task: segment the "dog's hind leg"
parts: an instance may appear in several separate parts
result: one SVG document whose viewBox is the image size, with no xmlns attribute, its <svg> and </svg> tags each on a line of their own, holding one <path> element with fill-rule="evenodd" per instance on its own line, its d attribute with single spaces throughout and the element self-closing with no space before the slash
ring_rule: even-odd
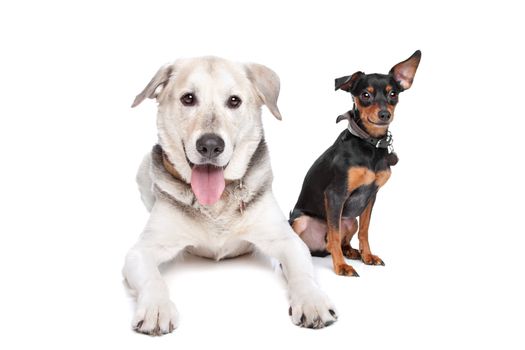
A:
<svg viewBox="0 0 525 350">
<path fill-rule="evenodd" d="M 340 181 L 334 181 L 325 191 L 324 196 L 327 221 L 328 226 L 327 241 L 327 249 L 332 256 L 333 267 L 336 274 L 344 276 L 359 276 L 353 267 L 349 265 L 345 262 L 341 245 L 342 245 L 342 229 L 341 216 L 344 204 L 349 194 L 345 190 L 345 183 Z"/>
<path fill-rule="evenodd" d="M 358 229 L 358 224 L 356 218 L 344 218 L 344 216 L 341 220 L 341 224 L 342 240 L 341 246 L 344 256 L 347 258 L 355 260 L 360 260 L 361 256 L 358 250 L 351 247 L 351 241 Z"/>
<path fill-rule="evenodd" d="M 302 215 L 294 220 L 292 223 L 292 228 L 301 238 L 305 242 L 313 256 L 325 257 L 329 254 L 326 248 L 326 243 L 327 225 L 323 220 L 308 216 L 309 215 Z"/>
</svg>

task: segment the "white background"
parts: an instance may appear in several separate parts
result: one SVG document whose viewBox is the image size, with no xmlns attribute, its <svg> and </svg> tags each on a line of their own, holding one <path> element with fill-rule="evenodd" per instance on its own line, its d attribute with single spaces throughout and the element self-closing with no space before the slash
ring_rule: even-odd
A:
<svg viewBox="0 0 525 350">
<path fill-rule="evenodd" d="M 73 348 L 113 347 L 118 349 L 265 348 L 423 349 L 462 348 L 524 348 L 524 291 L 523 162 L 524 95 L 523 12 L 510 2 L 436 2 L 372 1 L 266 2 L 243 1 L 97 2 L 13 1 L 0 4 L 0 149 L 2 165 L 0 187 L 0 348 L 8 349 L 36 347 Z M 135 242 L 147 217 L 133 179 L 140 160 L 156 141 L 154 101 L 148 101 L 132 111 L 130 104 L 160 65 L 182 56 L 211 55 L 266 64 L 280 75 L 282 88 L 279 103 L 284 121 L 278 122 L 265 109 L 263 114 L 275 177 L 274 190 L 285 213 L 293 207 L 304 175 L 311 164 L 345 126 L 335 124 L 336 116 L 352 107 L 349 94 L 333 91 L 333 78 L 359 71 L 386 73 L 394 64 L 409 57 L 417 48 L 423 50 L 422 60 L 412 88 L 401 95 L 392 129 L 400 161 L 387 185 L 381 191 L 372 217 L 371 249 L 385 260 L 386 267 L 371 267 L 352 261 L 361 278 L 338 277 L 332 272 L 330 258 L 313 259 L 319 282 L 338 307 L 341 320 L 327 329 L 315 331 L 297 328 L 290 323 L 283 280 L 264 257 L 249 257 L 217 263 L 192 256 L 163 270 L 181 315 L 181 326 L 172 334 L 157 339 L 135 334 L 130 327 L 134 301 L 124 291 L 120 272 L 127 249 Z"/>
</svg>

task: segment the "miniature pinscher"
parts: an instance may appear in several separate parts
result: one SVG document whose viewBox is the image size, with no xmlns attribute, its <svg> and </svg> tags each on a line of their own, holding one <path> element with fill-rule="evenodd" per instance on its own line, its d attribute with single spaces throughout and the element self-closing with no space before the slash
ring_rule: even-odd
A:
<svg viewBox="0 0 525 350">
<path fill-rule="evenodd" d="M 394 117 L 394 109 L 398 101 L 399 93 L 410 88 L 421 58 L 419 49 L 408 59 L 395 65 L 388 74 L 365 74 L 359 71 L 351 75 L 335 79 L 335 90 L 341 89 L 352 94 L 354 104 L 352 110 L 338 117 L 336 123 L 347 118 L 349 127 L 341 133 L 333 145 L 326 150 L 315 162 L 307 173 L 297 202 L 290 216 L 289 221 L 295 231 L 307 245 L 314 256 L 325 256 L 331 253 L 335 273 L 339 275 L 358 276 L 354 268 L 346 263 L 344 257 L 351 259 L 361 259 L 366 265 L 384 265 L 384 261 L 371 252 L 368 237 L 368 232 L 372 210 L 378 190 L 387 182 L 391 173 L 390 167 L 397 163 L 397 156 L 393 153 L 392 138 L 388 128 Z M 358 231 L 359 250 L 352 248 L 350 241 Z"/>
</svg>

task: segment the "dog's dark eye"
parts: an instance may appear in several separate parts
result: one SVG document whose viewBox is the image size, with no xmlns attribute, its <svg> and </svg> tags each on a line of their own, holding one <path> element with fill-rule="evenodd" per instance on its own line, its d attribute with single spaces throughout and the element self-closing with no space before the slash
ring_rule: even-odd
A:
<svg viewBox="0 0 525 350">
<path fill-rule="evenodd" d="M 192 106 L 196 104 L 196 97 L 191 93 L 185 93 L 180 99 L 181 103 L 185 106 Z"/>
<path fill-rule="evenodd" d="M 238 96 L 234 95 L 233 95 L 229 97 L 227 101 L 227 106 L 232 109 L 236 109 L 237 108 L 241 105 L 242 101 Z"/>
<path fill-rule="evenodd" d="M 366 92 L 361 93 L 361 99 L 365 101 L 368 101 L 371 97 L 370 93 L 369 93 L 365 91 Z"/>
<path fill-rule="evenodd" d="M 389 97 L 393 99 L 397 98 L 398 95 L 397 92 L 392 90 L 392 91 L 389 92 Z"/>
</svg>

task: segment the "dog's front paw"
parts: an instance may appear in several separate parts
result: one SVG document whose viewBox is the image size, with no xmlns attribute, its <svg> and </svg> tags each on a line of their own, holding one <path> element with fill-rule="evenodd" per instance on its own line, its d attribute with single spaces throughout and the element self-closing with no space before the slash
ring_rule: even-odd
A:
<svg viewBox="0 0 525 350">
<path fill-rule="evenodd" d="M 337 275 L 344 276 L 348 276 L 359 277 L 359 275 L 355 269 L 351 266 L 345 263 L 343 263 L 334 266 L 334 270 Z"/>
<path fill-rule="evenodd" d="M 361 254 L 361 258 L 364 263 L 368 265 L 380 265 L 384 266 L 385 264 L 382 259 L 375 255 L 369 254 Z"/>
<path fill-rule="evenodd" d="M 334 306 L 325 294 L 316 287 L 302 287 L 305 289 L 299 289 L 300 293 L 296 296 L 292 295 L 289 311 L 292 321 L 297 326 L 317 329 L 326 327 L 336 322 L 337 318 L 338 317 Z"/>
<path fill-rule="evenodd" d="M 178 313 L 174 304 L 167 298 L 145 296 L 138 299 L 136 311 L 132 323 L 132 327 L 136 332 L 153 336 L 158 336 L 170 333 L 178 326 Z"/>
</svg>

